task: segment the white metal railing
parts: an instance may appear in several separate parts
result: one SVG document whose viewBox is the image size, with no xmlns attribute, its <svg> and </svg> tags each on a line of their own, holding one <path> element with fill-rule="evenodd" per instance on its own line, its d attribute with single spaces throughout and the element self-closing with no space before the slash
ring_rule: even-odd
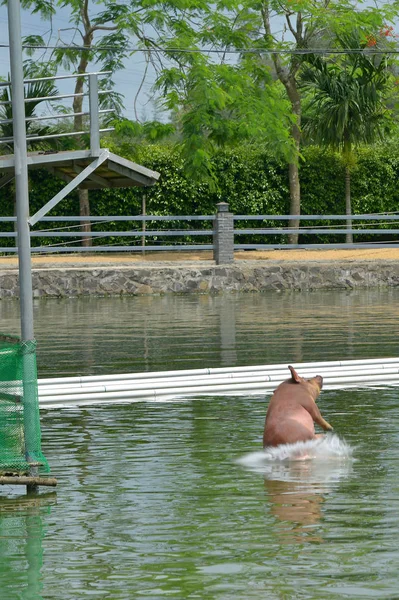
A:
<svg viewBox="0 0 399 600">
<path fill-rule="evenodd" d="M 152 215 L 139 215 L 129 216 L 115 215 L 113 216 L 76 216 L 42 217 L 38 223 L 52 223 L 52 228 L 31 230 L 32 252 L 37 253 L 92 252 L 118 252 L 194 250 L 214 250 L 216 233 L 208 224 L 215 220 L 215 215 L 182 215 L 174 216 Z M 374 222 L 372 227 L 362 228 L 354 226 L 350 229 L 340 226 L 300 227 L 296 228 L 271 226 L 259 228 L 240 228 L 235 225 L 240 221 L 265 221 L 286 222 L 291 219 L 302 221 L 346 221 L 347 215 L 302 215 L 297 217 L 284 215 L 234 215 L 234 230 L 230 233 L 233 237 L 244 236 L 248 239 L 244 242 L 234 243 L 234 250 L 246 250 L 308 248 L 392 248 L 399 247 L 399 214 L 373 215 L 365 214 L 350 216 L 353 222 Z M 333 243 L 322 242 L 291 244 L 284 243 L 288 234 L 295 233 L 308 236 L 321 235 L 325 236 L 338 235 L 345 235 L 349 232 L 357 235 L 377 236 L 389 236 L 390 240 L 380 241 L 364 241 L 351 244 L 337 242 Z M 5 231 L 1 224 L 15 223 L 16 217 L 0 217 L 0 239 L 16 239 L 17 235 L 15 231 Z M 133 227 L 124 231 L 116 227 L 119 222 L 141 223 L 141 228 Z M 17 246 L 0 246 L 0 253 L 17 253 Z M 185 228 L 182 224 L 190 222 L 202 222 L 202 228 Z M 82 220 L 91 222 L 92 232 L 81 231 Z M 78 246 L 83 238 L 91 238 L 95 245 L 91 246 Z M 282 237 L 281 242 L 267 243 L 267 238 L 272 235 Z M 50 240 L 48 245 L 34 246 L 34 239 Z M 95 230 L 96 225 L 103 226 L 107 224 L 116 223 L 114 228 L 109 227 L 105 230 Z M 99 240 L 113 237 L 112 244 L 102 244 Z M 254 243 L 247 242 L 254 234 L 261 240 Z M 194 243 L 192 238 L 203 238 L 201 243 Z M 381 224 L 386 225 L 393 224 L 386 229 L 378 228 Z M 169 224 L 166 228 L 159 227 L 158 223 Z M 50 243 L 54 238 L 58 238 L 57 243 Z M 137 243 L 127 242 L 137 238 Z M 63 225 L 56 226 L 57 222 Z"/>
<path fill-rule="evenodd" d="M 94 153 L 98 152 L 100 145 L 100 134 L 105 132 L 114 131 L 112 127 L 100 128 L 100 116 L 112 112 L 112 109 L 99 109 L 99 96 L 108 93 L 108 91 L 98 89 L 98 77 L 108 75 L 110 71 L 90 73 L 56 76 L 28 79 L 24 80 L 24 84 L 27 84 L 44 81 L 73 79 L 82 78 L 88 78 L 89 85 L 88 92 L 77 93 L 59 94 L 52 96 L 48 96 L 29 98 L 25 98 L 25 103 L 41 101 L 50 103 L 55 100 L 80 97 L 88 97 L 89 103 L 89 111 L 71 112 L 63 114 L 35 116 L 25 118 L 25 122 L 44 121 L 51 121 L 55 119 L 65 119 L 74 118 L 78 116 L 88 116 L 90 125 L 88 130 L 64 132 L 58 132 L 42 135 L 26 134 L 27 144 L 37 141 L 67 137 L 80 136 L 86 134 L 90 134 L 90 148 Z M 0 145 L 11 144 L 15 143 L 13 137 L 3 137 L 0 137 Z M 12 123 L 12 119 L 4 119 L 0 121 L 0 125 Z M 0 105 L 12 105 L 11 100 L 1 100 Z M 0 82 L 0 87 L 7 87 L 11 86 L 11 82 Z"/>
<path fill-rule="evenodd" d="M 333 225 L 289 227 L 285 226 L 278 227 L 250 228 L 234 228 L 235 235 L 254 235 L 269 236 L 298 234 L 304 236 L 321 235 L 325 236 L 353 234 L 372 236 L 378 235 L 383 236 L 389 235 L 395 238 L 388 241 L 374 241 L 347 243 L 336 243 L 319 242 L 290 244 L 289 248 L 293 249 L 298 248 L 302 249 L 323 248 L 329 249 L 355 247 L 359 248 L 380 247 L 388 248 L 399 247 L 399 214 L 388 213 L 386 214 L 331 215 L 233 215 L 234 222 L 245 221 L 280 221 L 284 222 L 291 221 L 343 221 L 347 223 L 349 218 L 351 222 L 368 221 L 374 221 L 377 225 L 398 224 L 398 228 L 361 228 L 361 224 L 348 226 L 344 225 L 337 226 Z M 234 243 L 234 250 L 284 249 L 288 247 L 286 243 Z"/>
</svg>

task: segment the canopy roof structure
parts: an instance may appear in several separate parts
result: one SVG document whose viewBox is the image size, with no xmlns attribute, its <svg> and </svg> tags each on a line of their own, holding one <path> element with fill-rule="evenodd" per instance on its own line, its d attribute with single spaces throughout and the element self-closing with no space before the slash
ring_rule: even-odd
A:
<svg viewBox="0 0 399 600">
<path fill-rule="evenodd" d="M 93 149 L 58 152 L 27 153 L 27 168 L 44 168 L 67 182 L 66 186 L 33 215 L 28 218 L 28 222 L 31 227 L 36 223 L 73 190 L 78 187 L 89 189 L 110 188 L 118 188 L 134 186 L 150 186 L 156 183 L 159 177 L 158 173 L 112 153 L 107 149 L 100 148 L 93 153 Z M 15 177 L 15 159 L 14 155 L 0 157 L 0 171 L 5 174 L 0 178 L 0 188 Z"/>
<path fill-rule="evenodd" d="M 28 169 L 45 169 L 68 183 L 72 182 L 79 174 L 86 170 L 87 177 L 78 183 L 79 187 L 86 189 L 119 188 L 135 186 L 150 186 L 155 184 L 159 177 L 159 173 L 153 171 L 102 148 L 96 157 L 91 150 L 84 150 L 44 152 L 30 152 L 27 156 Z M 14 177 L 15 163 L 14 155 L 0 156 L 0 188 Z"/>
</svg>

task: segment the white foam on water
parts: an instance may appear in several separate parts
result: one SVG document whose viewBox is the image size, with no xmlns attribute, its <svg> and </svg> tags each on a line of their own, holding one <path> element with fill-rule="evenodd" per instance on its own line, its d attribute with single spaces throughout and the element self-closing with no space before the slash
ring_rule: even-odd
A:
<svg viewBox="0 0 399 600">
<path fill-rule="evenodd" d="M 341 459 L 348 459 L 352 458 L 353 450 L 349 444 L 334 434 L 330 434 L 317 439 L 304 442 L 299 442 L 292 444 L 284 444 L 274 447 L 265 448 L 264 450 L 250 453 L 239 459 L 238 463 L 248 467 L 255 466 L 260 466 L 270 461 L 305 460 L 323 460 L 336 458 Z"/>
<path fill-rule="evenodd" d="M 265 478 L 284 481 L 331 483 L 339 481 L 349 475 L 352 469 L 353 457 L 353 448 L 335 434 L 329 434 L 315 440 L 282 445 L 275 447 L 270 447 L 263 450 L 249 453 L 240 458 L 236 462 L 248 470 L 263 474 Z"/>
</svg>

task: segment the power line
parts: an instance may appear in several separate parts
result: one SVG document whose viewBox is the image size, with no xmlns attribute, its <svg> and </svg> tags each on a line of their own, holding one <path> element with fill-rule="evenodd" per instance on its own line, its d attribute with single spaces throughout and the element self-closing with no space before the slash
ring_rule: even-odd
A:
<svg viewBox="0 0 399 600">
<path fill-rule="evenodd" d="M 156 53 L 161 52 L 170 53 L 193 54 L 246 54 L 259 53 L 291 55 L 326 54 L 336 55 L 357 54 L 399 54 L 399 49 L 379 49 L 374 46 L 370 47 L 345 49 L 315 48 L 277 49 L 260 47 L 235 49 L 215 48 L 209 49 L 205 48 L 201 49 L 180 48 L 148 47 L 144 48 L 130 47 L 122 48 L 118 46 L 94 46 L 90 47 L 75 45 L 71 46 L 51 45 L 37 45 L 23 44 L 23 49 L 38 50 L 45 50 L 86 51 L 90 52 L 103 51 L 124 51 L 150 53 Z M 0 48 L 9 48 L 9 44 L 0 43 Z"/>
</svg>

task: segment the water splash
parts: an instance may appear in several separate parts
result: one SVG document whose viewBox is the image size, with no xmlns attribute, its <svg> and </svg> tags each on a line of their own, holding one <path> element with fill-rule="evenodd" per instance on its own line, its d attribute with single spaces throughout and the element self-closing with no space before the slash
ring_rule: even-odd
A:
<svg viewBox="0 0 399 600">
<path fill-rule="evenodd" d="M 286 444 L 247 454 L 237 460 L 238 464 L 249 470 L 262 474 L 265 478 L 275 480 L 308 483 L 333 483 L 341 480 L 349 475 L 352 469 L 353 459 L 353 448 L 335 434 L 329 434 L 321 438 L 304 442 L 298 442 L 294 444 Z"/>
</svg>

